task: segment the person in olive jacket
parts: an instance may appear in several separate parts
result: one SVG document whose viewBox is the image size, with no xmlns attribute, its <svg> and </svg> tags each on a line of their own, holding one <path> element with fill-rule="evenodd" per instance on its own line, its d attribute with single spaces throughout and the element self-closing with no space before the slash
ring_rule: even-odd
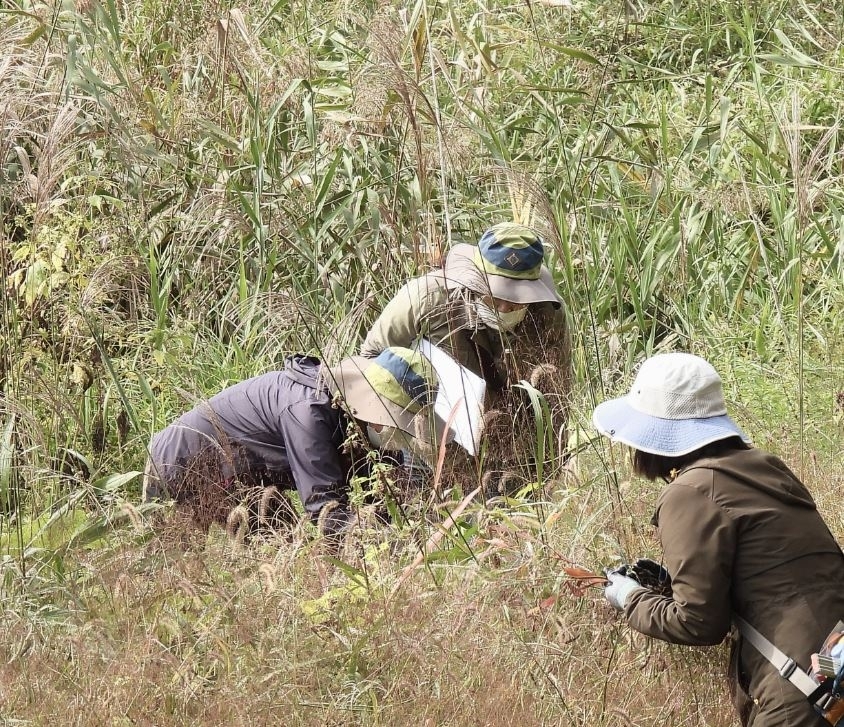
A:
<svg viewBox="0 0 844 727">
<path fill-rule="evenodd" d="M 659 496 L 653 523 L 658 529 L 672 595 L 659 595 L 625 574 L 609 570 L 605 597 L 641 633 L 677 644 L 714 645 L 730 633 L 734 615 L 742 618 L 807 672 L 811 657 L 844 614 L 844 555 L 815 506 L 809 491 L 780 459 L 749 446 L 747 437 L 727 414 L 721 380 L 714 368 L 700 357 L 680 352 L 652 356 L 643 363 L 627 396 L 604 402 L 595 409 L 592 419 L 600 433 L 633 448 L 633 470 L 650 479 L 664 478 L 668 484 Z M 784 678 L 750 642 L 743 638 L 734 644 L 733 666 L 734 700 L 744 724 L 759 727 L 816 727 L 825 724 L 800 690 Z"/>
<path fill-rule="evenodd" d="M 434 431 L 425 424 L 437 425 L 430 410 L 439 384 L 429 361 L 418 352 L 391 346 L 372 359 L 359 356 L 348 357 L 332 368 L 324 365 L 317 358 L 301 355 L 288 357 L 284 370 L 268 372 L 227 388 L 183 415 L 153 437 L 143 484 L 143 499 L 210 500 L 208 508 L 219 510 L 218 503 L 235 504 L 238 483 L 296 489 L 306 512 L 316 523 L 324 507 L 332 505 L 324 532 L 345 530 L 351 518 L 347 497 L 349 480 L 355 471 L 345 443 L 354 420 L 374 446 L 391 452 L 413 447 L 416 434 Z"/>
<path fill-rule="evenodd" d="M 482 236 L 477 246 L 457 243 L 446 256 L 444 267 L 412 279 L 399 289 L 383 310 L 369 331 L 361 347 L 361 355 L 372 356 L 387 346 L 411 347 L 422 336 L 445 350 L 463 366 L 486 380 L 488 391 L 497 392 L 507 386 L 506 355 L 509 335 L 518 336 L 529 324 L 551 335 L 552 345 L 561 343 L 567 335 L 566 322 L 561 300 L 550 272 L 544 264 L 544 243 L 532 229 L 510 222 L 502 222 L 491 227 Z"/>
</svg>

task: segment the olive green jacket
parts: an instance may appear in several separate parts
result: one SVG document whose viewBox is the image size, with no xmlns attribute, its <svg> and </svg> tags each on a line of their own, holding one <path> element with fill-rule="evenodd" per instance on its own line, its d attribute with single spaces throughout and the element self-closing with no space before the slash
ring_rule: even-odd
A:
<svg viewBox="0 0 844 727">
<path fill-rule="evenodd" d="M 732 451 L 721 457 L 700 460 L 685 469 L 661 492 L 653 522 L 658 528 L 664 554 L 664 564 L 672 578 L 673 597 L 663 597 L 646 590 L 633 591 L 624 611 L 630 625 L 640 632 L 675 643 L 699 645 L 717 644 L 730 632 L 733 613 L 740 615 L 806 670 L 810 665 L 810 653 L 815 652 L 839 619 L 844 619 L 844 555 L 824 522 L 806 488 L 780 460 L 758 449 Z M 741 644 L 740 659 L 743 686 L 754 700 L 749 723 L 757 727 L 815 727 L 821 723 L 800 691 L 782 678 L 750 643 Z"/>
<path fill-rule="evenodd" d="M 500 390 L 507 382 L 505 355 L 508 349 L 507 335 L 481 326 L 473 327 L 469 322 L 464 301 L 451 294 L 462 286 L 457 282 L 447 279 L 441 269 L 407 281 L 387 304 L 371 328 L 361 348 L 361 355 L 373 357 L 389 346 L 411 347 L 418 338 L 425 337 L 448 352 L 462 365 L 485 379 L 491 391 Z M 534 322 L 542 321 L 541 325 L 547 325 L 549 318 L 555 326 L 565 329 L 565 318 L 561 310 L 556 310 L 552 303 L 535 303 L 529 305 L 529 314 Z M 518 336 L 521 328 L 526 328 L 527 319 L 510 335 Z"/>
</svg>

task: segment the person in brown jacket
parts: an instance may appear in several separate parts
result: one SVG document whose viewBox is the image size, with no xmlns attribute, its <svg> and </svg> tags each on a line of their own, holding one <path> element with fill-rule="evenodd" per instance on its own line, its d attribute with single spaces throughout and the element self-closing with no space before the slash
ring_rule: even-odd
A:
<svg viewBox="0 0 844 727">
<path fill-rule="evenodd" d="M 503 222 L 490 227 L 482 236 L 477 246 L 464 243 L 457 244 L 449 251 L 443 268 L 412 279 L 398 290 L 371 327 L 361 347 L 362 356 L 375 356 L 387 346 L 413 347 L 421 336 L 441 347 L 463 366 L 485 379 L 489 392 L 499 392 L 506 387 L 508 378 L 506 354 L 512 338 L 542 331 L 559 347 L 567 340 L 566 320 L 561 299 L 550 271 L 545 265 L 545 252 L 543 240 L 532 229 L 510 222 Z"/>
<path fill-rule="evenodd" d="M 592 417 L 599 432 L 633 448 L 633 470 L 649 479 L 661 478 L 669 482 L 659 497 L 652 523 L 657 526 L 664 555 L 664 568 L 671 581 L 671 596 L 645 588 L 627 574 L 609 570 L 605 597 L 641 633 L 676 644 L 715 645 L 730 633 L 735 616 L 742 618 L 807 672 L 811 657 L 844 614 L 844 556 L 806 488 L 780 459 L 748 445 L 748 439 L 726 412 L 721 380 L 715 369 L 702 358 L 681 352 L 652 356 L 643 363 L 627 396 L 599 404 Z M 826 724 L 801 691 L 782 676 L 746 638 L 734 645 L 732 676 L 741 723 L 755 727 L 815 727 Z"/>
<path fill-rule="evenodd" d="M 485 380 L 487 409 L 510 413 L 532 411 L 524 390 L 510 385 L 528 378 L 557 404 L 550 427 L 557 431 L 565 430 L 571 377 L 570 343 L 566 315 L 554 278 L 546 264 L 545 243 L 535 230 L 513 222 L 500 222 L 487 229 L 476 244 L 458 243 L 451 247 L 441 269 L 432 270 L 405 283 L 381 311 L 361 345 L 360 353 L 368 358 L 389 345 L 415 349 L 423 337 L 446 352 L 462 366 Z M 515 450 L 512 441 L 512 416 L 498 417 L 499 425 L 486 428 L 485 438 L 490 456 L 486 461 L 487 495 L 514 494 L 534 478 L 533 450 L 527 453 Z M 410 457 L 415 482 L 422 484 L 431 477 L 426 467 L 419 467 Z M 532 414 L 515 426 L 533 422 Z"/>
</svg>

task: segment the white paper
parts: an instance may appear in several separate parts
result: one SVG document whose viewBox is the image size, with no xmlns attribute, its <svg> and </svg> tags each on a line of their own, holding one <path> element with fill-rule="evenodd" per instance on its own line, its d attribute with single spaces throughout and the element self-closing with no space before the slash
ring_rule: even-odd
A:
<svg viewBox="0 0 844 727">
<path fill-rule="evenodd" d="M 451 420 L 449 441 L 455 441 L 472 455 L 476 455 L 479 449 L 486 381 L 461 365 L 445 351 L 423 338 L 419 342 L 418 350 L 430 360 L 439 380 L 439 389 L 435 403 L 434 410 L 445 423 Z"/>
</svg>

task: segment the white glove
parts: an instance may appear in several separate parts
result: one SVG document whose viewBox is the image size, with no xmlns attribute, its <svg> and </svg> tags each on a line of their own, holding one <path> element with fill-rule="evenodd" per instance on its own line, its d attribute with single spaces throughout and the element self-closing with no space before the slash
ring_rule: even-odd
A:
<svg viewBox="0 0 844 727">
<path fill-rule="evenodd" d="M 610 604 L 616 609 L 620 611 L 624 609 L 629 595 L 635 590 L 643 588 L 637 581 L 614 570 L 607 570 L 606 573 L 609 583 L 605 588 L 605 597 Z"/>
</svg>

